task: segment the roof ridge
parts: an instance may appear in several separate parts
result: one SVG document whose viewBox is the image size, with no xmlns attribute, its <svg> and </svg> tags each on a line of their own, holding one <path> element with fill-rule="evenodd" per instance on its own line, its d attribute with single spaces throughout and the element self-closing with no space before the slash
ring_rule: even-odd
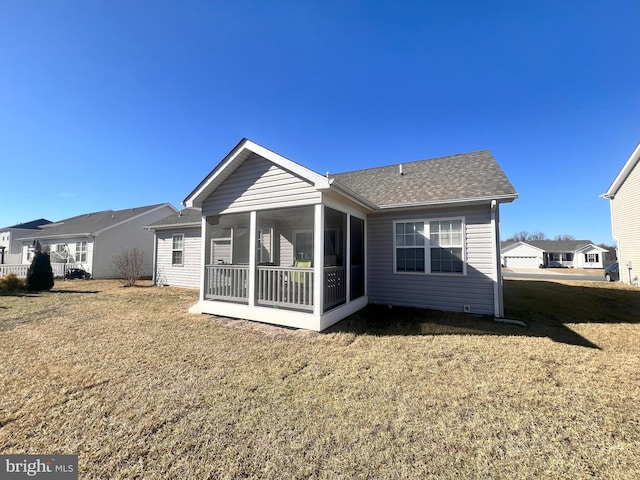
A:
<svg viewBox="0 0 640 480">
<path fill-rule="evenodd" d="M 396 168 L 400 164 L 405 165 L 409 165 L 417 163 L 433 161 L 445 159 L 450 159 L 456 157 L 471 155 L 484 152 L 488 153 L 492 155 L 489 149 L 483 149 L 474 151 L 462 153 L 447 155 L 436 157 L 417 160 L 413 160 L 402 162 L 403 161 L 383 165 L 379 166 L 346 171 L 334 173 L 329 174 L 332 175 L 340 175 L 359 172 L 368 171 L 387 168 Z"/>
</svg>

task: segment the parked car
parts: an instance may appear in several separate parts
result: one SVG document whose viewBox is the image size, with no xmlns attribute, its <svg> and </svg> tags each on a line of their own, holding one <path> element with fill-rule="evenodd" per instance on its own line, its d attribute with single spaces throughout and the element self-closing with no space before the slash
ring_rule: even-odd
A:
<svg viewBox="0 0 640 480">
<path fill-rule="evenodd" d="M 604 276 L 607 281 L 619 281 L 620 277 L 619 268 L 619 262 L 618 264 L 617 262 L 612 264 L 605 268 L 604 272 Z"/>
<path fill-rule="evenodd" d="M 87 280 L 91 278 L 91 274 L 88 272 L 82 269 L 78 268 L 72 268 L 67 271 L 64 276 L 65 280 L 68 279 L 83 279 Z"/>
</svg>

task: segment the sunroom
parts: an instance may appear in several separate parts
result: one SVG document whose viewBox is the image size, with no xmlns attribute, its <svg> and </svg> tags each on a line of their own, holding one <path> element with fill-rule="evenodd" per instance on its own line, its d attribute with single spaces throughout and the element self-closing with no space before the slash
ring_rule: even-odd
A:
<svg viewBox="0 0 640 480">
<path fill-rule="evenodd" d="M 365 225 L 366 211 L 352 201 L 330 190 L 330 183 L 326 178 L 250 142 L 241 142 L 240 147 L 234 150 L 185 201 L 185 205 L 202 207 L 202 252 L 203 264 L 200 300 L 190 311 L 252 320 L 320 331 L 366 305 Z"/>
</svg>

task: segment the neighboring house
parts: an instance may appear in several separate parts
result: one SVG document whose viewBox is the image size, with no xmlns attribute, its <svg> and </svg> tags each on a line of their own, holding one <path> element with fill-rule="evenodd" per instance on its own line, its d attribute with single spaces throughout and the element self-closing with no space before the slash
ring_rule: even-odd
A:
<svg viewBox="0 0 640 480">
<path fill-rule="evenodd" d="M 604 254 L 609 251 L 594 244 L 589 240 L 545 240 L 541 241 L 513 242 L 503 242 L 501 252 L 503 268 L 529 268 L 552 267 L 581 268 L 604 268 Z"/>
<path fill-rule="evenodd" d="M 190 287 L 199 288 L 201 279 L 201 261 L 202 239 L 201 235 L 202 215 L 200 208 L 186 208 L 146 227 L 154 233 L 154 266 L 153 279 L 155 284 Z"/>
<path fill-rule="evenodd" d="M 20 239 L 31 234 L 42 226 L 51 223 L 48 219 L 39 219 L 23 223 L 0 229 L 0 264 L 22 264 L 21 251 L 22 244 Z"/>
<path fill-rule="evenodd" d="M 143 276 L 152 276 L 153 233 L 143 227 L 165 217 L 178 209 L 167 203 L 159 204 L 115 211 L 111 210 L 84 214 L 46 225 L 22 238 L 22 263 L 30 264 L 37 244 L 44 251 L 48 251 L 55 271 L 60 270 L 56 266 L 61 264 L 68 268 L 75 267 L 82 268 L 91 273 L 94 278 L 113 278 L 118 277 L 112 267 L 112 257 L 123 249 L 128 250 L 136 247 L 144 253 L 144 267 Z"/>
<path fill-rule="evenodd" d="M 610 205 L 613 237 L 617 242 L 617 249 L 620 272 L 620 280 L 626 283 L 637 284 L 640 270 L 640 144 L 638 144 L 607 191 L 602 197 L 610 200 Z"/>
<path fill-rule="evenodd" d="M 517 193 L 488 150 L 332 175 L 321 175 L 244 138 L 183 201 L 185 207 L 202 209 L 202 229 L 199 302 L 189 310 L 195 313 L 207 313 L 320 331 L 371 303 L 427 308 L 503 316 L 502 278 L 499 251 L 499 204 L 516 200 Z"/>
</svg>

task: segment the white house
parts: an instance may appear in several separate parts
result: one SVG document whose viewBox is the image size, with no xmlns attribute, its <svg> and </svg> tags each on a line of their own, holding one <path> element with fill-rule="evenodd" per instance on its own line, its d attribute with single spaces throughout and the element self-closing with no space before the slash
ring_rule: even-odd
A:
<svg viewBox="0 0 640 480">
<path fill-rule="evenodd" d="M 613 238 L 617 241 L 617 256 L 619 260 L 621 281 L 637 285 L 640 269 L 640 144 L 638 144 L 607 191 L 602 197 L 610 200 L 610 206 Z"/>
<path fill-rule="evenodd" d="M 117 276 L 112 267 L 112 257 L 123 249 L 127 250 L 136 247 L 143 252 L 145 260 L 143 276 L 152 276 L 153 233 L 143 227 L 177 211 L 175 207 L 167 203 L 159 204 L 115 211 L 111 210 L 83 214 L 45 225 L 22 238 L 22 264 L 30 264 L 37 244 L 44 250 L 49 252 L 54 272 L 57 265 L 82 268 L 92 274 L 93 278 L 113 278 Z"/>
<path fill-rule="evenodd" d="M 15 225 L 0 229 L 0 265 L 5 264 L 22 264 L 22 259 L 21 255 L 22 245 L 20 239 L 31 234 L 42 226 L 51 223 L 48 219 L 39 219 Z"/>
<path fill-rule="evenodd" d="M 507 268 L 537 268 L 546 267 L 585 268 L 604 268 L 604 254 L 609 251 L 594 244 L 589 240 L 545 240 L 541 241 L 513 242 L 503 242 L 501 251 L 502 265 Z"/>
<path fill-rule="evenodd" d="M 488 150 L 324 176 L 250 141 L 243 138 L 183 201 L 185 207 L 201 209 L 199 288 L 200 300 L 189 311 L 239 318 L 320 331 L 370 303 L 429 308 L 503 316 L 499 231 L 499 205 L 516 199 L 518 195 Z M 169 236 L 173 252 L 180 230 L 169 221 L 165 228 L 155 228 L 157 239 L 162 230 L 167 247 L 161 247 L 157 240 L 157 271 L 167 273 Z M 185 236 L 182 253 L 184 260 L 191 255 Z"/>
</svg>

